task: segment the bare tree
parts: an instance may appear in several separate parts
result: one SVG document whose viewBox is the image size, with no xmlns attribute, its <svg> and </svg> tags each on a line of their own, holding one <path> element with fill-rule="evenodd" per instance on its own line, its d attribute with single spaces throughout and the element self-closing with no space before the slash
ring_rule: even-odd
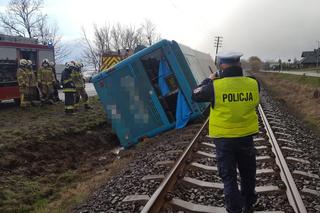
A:
<svg viewBox="0 0 320 213">
<path fill-rule="evenodd" d="M 101 66 L 101 59 L 99 58 L 99 54 L 95 49 L 93 42 L 89 40 L 89 39 L 84 28 L 82 28 L 82 33 L 84 49 L 83 54 L 82 52 L 83 57 L 83 61 L 87 64 L 92 65 L 96 71 L 100 70 Z"/>
<path fill-rule="evenodd" d="M 54 46 L 55 50 L 55 57 L 56 61 L 60 61 L 69 55 L 70 51 L 61 43 L 62 36 L 58 34 L 59 29 L 57 24 L 50 25 L 48 22 L 48 16 L 42 13 L 41 8 L 42 10 L 44 4 L 43 0 L 11 0 L 8 5 L 6 10 L 4 13 L 0 13 L 0 25 L 4 31 L 10 35 L 15 35 L 32 38 L 36 38 L 42 44 L 46 45 L 50 44 Z"/>
<path fill-rule="evenodd" d="M 102 28 L 98 28 L 96 24 L 94 24 L 94 36 L 95 38 L 94 43 L 97 48 L 101 54 L 103 54 L 111 50 L 111 33 L 110 26 L 108 25 L 103 26 Z"/>
<path fill-rule="evenodd" d="M 59 63 L 60 62 L 61 62 L 71 54 L 71 50 L 65 45 L 64 45 L 62 41 L 62 37 L 59 33 L 59 28 L 57 24 L 56 23 L 52 24 L 48 24 L 46 19 L 42 19 L 38 24 L 37 27 L 37 31 L 35 35 L 40 43 L 46 45 L 50 45 L 54 46 L 55 54 L 55 61 Z"/>
<path fill-rule="evenodd" d="M 134 26 L 126 26 L 122 32 L 121 35 L 121 45 L 122 49 L 126 49 L 133 50 L 137 45 L 136 41 L 141 40 L 137 38 L 140 37 L 142 30 L 138 28 L 137 30 Z"/>
<path fill-rule="evenodd" d="M 50 42 L 54 47 L 55 53 L 55 58 L 56 62 L 63 62 L 63 60 L 67 58 L 71 53 L 71 49 L 66 45 L 64 44 L 62 40 L 62 36 L 59 33 L 59 28 L 57 24 L 52 24 L 54 25 L 48 25 L 48 37 L 46 40 Z"/>
<path fill-rule="evenodd" d="M 94 26 L 94 36 L 92 41 L 88 38 L 86 33 L 84 29 L 82 29 L 83 33 L 84 52 L 83 53 L 84 61 L 87 63 L 92 65 L 96 70 L 100 70 L 101 66 L 101 62 L 103 55 L 109 52 L 118 52 L 122 50 L 126 50 L 133 51 L 137 46 L 142 45 L 147 45 L 148 43 L 147 37 L 145 33 L 146 32 L 143 26 L 138 27 L 130 25 L 121 25 L 119 22 L 111 27 L 107 24 L 102 27 L 98 27 L 95 23 Z M 154 41 L 157 40 L 153 38 L 158 38 L 155 30 L 155 26 L 150 22 L 148 26 L 149 26 L 148 31 Z M 153 28 L 149 29 L 151 25 Z"/>
<path fill-rule="evenodd" d="M 48 23 L 46 18 L 43 18 L 38 22 L 36 26 L 37 30 L 38 31 L 34 33 L 34 36 L 37 37 L 40 43 L 44 44 L 49 40 L 47 39 L 51 36 L 51 32 L 49 31 L 53 31 L 55 33 L 57 32 L 57 28 L 49 29 Z"/>
<path fill-rule="evenodd" d="M 250 69 L 253 71 L 258 71 L 260 70 L 262 66 L 262 62 L 260 58 L 256 56 L 251 56 L 248 61 L 250 66 Z"/>
<path fill-rule="evenodd" d="M 35 38 L 34 37 L 37 31 L 37 25 L 42 21 L 48 17 L 40 12 L 43 5 L 43 0 L 11 0 L 8 5 L 5 13 L 0 13 L 0 18 L 1 24 L 4 30 L 8 32 L 9 34 L 13 34 L 31 38 Z"/>
<path fill-rule="evenodd" d="M 121 25 L 119 24 L 121 23 L 118 23 L 112 27 L 111 33 L 112 41 L 113 39 L 112 45 L 113 49 L 117 51 L 120 50 L 121 44 L 121 35 L 123 30 Z"/>
<path fill-rule="evenodd" d="M 144 23 L 142 23 L 142 28 L 144 36 L 148 39 L 148 44 L 151 45 L 156 42 L 160 40 L 161 39 L 159 34 L 156 31 L 156 27 L 149 19 L 145 19 Z"/>
</svg>

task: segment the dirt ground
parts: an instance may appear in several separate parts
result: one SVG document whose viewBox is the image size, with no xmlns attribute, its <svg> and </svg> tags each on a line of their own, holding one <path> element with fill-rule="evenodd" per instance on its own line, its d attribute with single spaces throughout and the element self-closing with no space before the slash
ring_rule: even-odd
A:
<svg viewBox="0 0 320 213">
<path fill-rule="evenodd" d="M 258 72 L 259 73 L 254 73 L 255 77 L 259 80 L 268 91 L 271 96 L 275 99 L 280 101 L 287 110 L 294 114 L 299 118 L 306 122 L 307 126 L 312 129 L 315 133 L 320 135 L 320 78 L 314 77 L 300 76 L 285 74 Z"/>
<path fill-rule="evenodd" d="M 102 108 L 97 98 L 93 97 L 91 101 L 93 109 L 87 111 L 81 108 L 76 115 L 65 116 L 63 103 L 50 106 L 34 107 L 27 110 L 22 110 L 12 104 L 0 104 L 0 212 L 68 212 L 73 206 L 82 201 L 100 184 L 119 169 L 130 157 L 130 152 L 126 152 L 126 156 L 119 157 L 111 152 L 118 144 L 116 136 L 111 133 L 111 128 L 107 122 Z"/>
</svg>

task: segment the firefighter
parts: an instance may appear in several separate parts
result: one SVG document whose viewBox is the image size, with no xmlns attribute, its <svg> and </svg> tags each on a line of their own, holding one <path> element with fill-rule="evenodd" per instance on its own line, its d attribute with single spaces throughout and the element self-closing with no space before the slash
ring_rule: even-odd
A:
<svg viewBox="0 0 320 213">
<path fill-rule="evenodd" d="M 221 70 L 219 78 L 213 74 L 202 82 L 193 92 L 192 99 L 198 102 L 211 102 L 209 122 L 209 134 L 213 139 L 216 146 L 216 150 L 219 174 L 224 184 L 224 189 L 226 210 L 233 213 L 244 212 L 246 213 L 253 212 L 253 206 L 257 198 L 255 193 L 256 175 L 256 153 L 252 136 L 259 132 L 258 119 L 256 112 L 256 108 L 259 102 L 259 84 L 254 78 L 248 77 L 244 77 L 240 62 L 241 53 L 226 53 L 218 55 L 219 67 Z M 237 176 L 237 167 L 240 174 L 240 180 L 241 190 L 238 189 Z"/>
<path fill-rule="evenodd" d="M 44 59 L 42 62 L 42 65 L 37 74 L 38 82 L 39 85 L 41 90 L 42 96 L 43 101 L 46 103 L 53 104 L 54 84 L 55 86 L 56 82 L 54 74 L 52 69 L 49 64 L 49 60 L 48 59 Z"/>
<path fill-rule="evenodd" d="M 63 87 L 63 91 L 65 95 L 65 113 L 68 114 L 73 114 L 75 109 L 74 110 L 75 98 L 76 88 L 72 78 L 71 75 L 75 67 L 75 64 L 72 62 L 68 62 L 65 64 L 65 68 L 62 73 L 61 78 L 61 82 Z"/>
<path fill-rule="evenodd" d="M 54 88 L 53 99 L 56 103 L 57 102 L 61 101 L 59 97 L 58 88 L 59 90 L 59 84 L 56 74 L 55 64 L 53 61 L 49 63 L 49 64 L 53 71 L 55 79 L 55 84 L 53 86 Z"/>
<path fill-rule="evenodd" d="M 85 109 L 91 109 L 88 102 L 88 96 L 85 90 L 85 81 L 82 74 L 81 70 L 83 66 L 84 65 L 80 62 L 75 62 L 75 68 L 72 73 L 71 75 L 76 88 L 75 101 L 75 109 L 78 109 L 80 102 L 80 96 L 82 100 L 83 101 Z"/>
<path fill-rule="evenodd" d="M 37 85 L 37 78 L 32 66 L 32 62 L 31 60 L 27 60 L 28 64 L 28 66 L 26 70 L 26 74 L 29 84 L 29 98 L 31 102 L 32 105 L 36 105 L 36 106 L 40 105 L 39 98 L 40 94 L 39 93 Z"/>
<path fill-rule="evenodd" d="M 17 79 L 19 87 L 20 95 L 20 106 L 21 108 L 25 108 L 31 105 L 29 98 L 29 84 L 27 75 L 27 71 L 28 61 L 25 59 L 21 59 L 19 62 L 19 66 L 17 72 Z"/>
</svg>

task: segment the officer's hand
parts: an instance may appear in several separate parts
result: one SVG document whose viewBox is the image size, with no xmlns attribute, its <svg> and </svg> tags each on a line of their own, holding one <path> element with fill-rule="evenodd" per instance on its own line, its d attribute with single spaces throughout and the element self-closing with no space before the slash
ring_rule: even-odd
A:
<svg viewBox="0 0 320 213">
<path fill-rule="evenodd" d="M 209 75 L 209 79 L 214 80 L 216 77 L 217 79 L 216 73 L 213 73 Z"/>
</svg>

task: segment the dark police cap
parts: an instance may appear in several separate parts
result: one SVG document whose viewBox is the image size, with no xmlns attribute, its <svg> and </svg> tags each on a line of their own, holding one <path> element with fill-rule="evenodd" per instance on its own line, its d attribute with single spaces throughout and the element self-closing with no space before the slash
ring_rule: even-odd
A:
<svg viewBox="0 0 320 213">
<path fill-rule="evenodd" d="M 219 53 L 217 56 L 219 64 L 232 64 L 240 62 L 240 57 L 244 55 L 240 52 L 225 52 L 223 53 Z"/>
</svg>

